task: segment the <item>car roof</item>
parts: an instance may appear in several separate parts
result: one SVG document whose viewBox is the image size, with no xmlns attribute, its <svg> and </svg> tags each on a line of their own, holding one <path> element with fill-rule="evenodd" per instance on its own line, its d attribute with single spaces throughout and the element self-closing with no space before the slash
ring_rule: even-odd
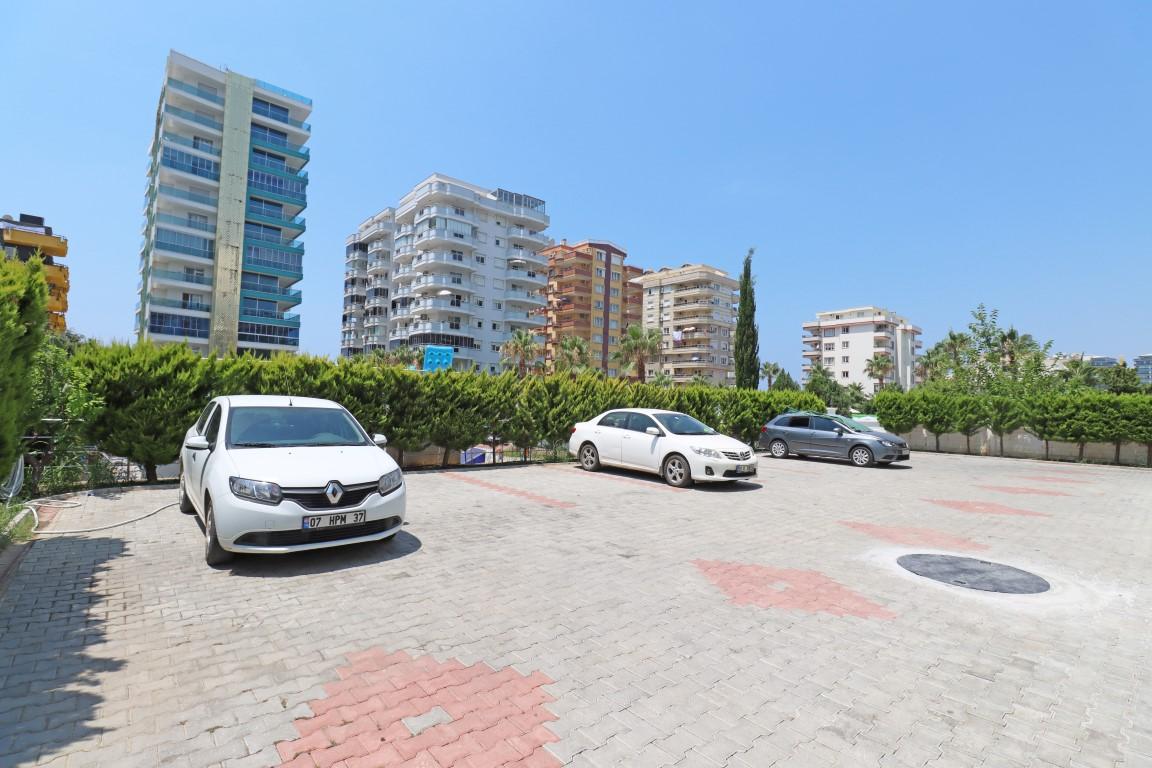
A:
<svg viewBox="0 0 1152 768">
<path fill-rule="evenodd" d="M 605 412 L 606 413 L 622 411 L 634 412 L 649 415 L 672 413 L 678 414 L 682 413 L 665 409 L 635 408 L 618 408 Z"/>
<path fill-rule="evenodd" d="M 270 407 L 295 407 L 328 408 L 337 409 L 343 407 L 332 401 L 323 399 L 281 395 L 233 395 L 220 398 L 227 401 L 231 407 L 253 407 L 257 406 Z"/>
</svg>

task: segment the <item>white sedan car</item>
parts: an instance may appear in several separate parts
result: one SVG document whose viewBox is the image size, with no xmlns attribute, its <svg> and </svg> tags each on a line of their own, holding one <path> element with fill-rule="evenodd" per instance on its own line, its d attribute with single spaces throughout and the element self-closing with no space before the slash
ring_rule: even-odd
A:
<svg viewBox="0 0 1152 768">
<path fill-rule="evenodd" d="M 587 422 L 578 423 L 573 428 L 569 443 L 569 451 L 586 471 L 594 471 L 604 464 L 659 474 L 671 485 L 684 488 L 694 482 L 734 481 L 755 476 L 757 472 L 757 459 L 751 448 L 737 440 L 720 434 L 692 417 L 682 413 L 650 409 L 610 410 Z"/>
<path fill-rule="evenodd" d="M 406 503 L 403 476 L 395 461 L 381 448 L 387 442 L 382 435 L 370 437 L 352 415 L 341 406 L 328 400 L 282 396 L 226 396 L 213 399 L 186 434 L 180 458 L 180 507 L 182 512 L 198 514 L 205 522 L 205 560 L 211 565 L 223 564 L 235 553 L 283 553 L 392 538 L 402 527 Z"/>
</svg>

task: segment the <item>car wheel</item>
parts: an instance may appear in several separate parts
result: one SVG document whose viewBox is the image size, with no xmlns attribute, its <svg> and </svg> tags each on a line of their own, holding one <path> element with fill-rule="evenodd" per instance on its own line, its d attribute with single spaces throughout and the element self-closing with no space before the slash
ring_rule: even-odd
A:
<svg viewBox="0 0 1152 768">
<path fill-rule="evenodd" d="M 195 514 L 195 509 L 186 492 L 185 487 L 185 482 L 183 473 L 181 473 L 179 487 L 179 511 L 184 514 Z"/>
<path fill-rule="evenodd" d="M 782 439 L 773 439 L 769 446 L 769 452 L 772 457 L 777 459 L 786 458 L 789 452 L 787 444 Z"/>
<path fill-rule="evenodd" d="M 206 499 L 205 504 L 205 560 L 208 565 L 213 567 L 224 564 L 231 560 L 233 554 L 222 548 L 217 536 L 212 503 L 210 499 Z"/>
<path fill-rule="evenodd" d="M 871 466 L 874 462 L 874 457 L 871 450 L 864 446 L 855 446 L 850 453 L 850 458 L 853 464 L 859 467 L 866 467 Z"/>
<path fill-rule="evenodd" d="M 596 447 L 591 443 L 584 443 L 579 450 L 579 461 L 582 468 L 587 471 L 596 471 L 600 469 L 601 465 Z"/>
<path fill-rule="evenodd" d="M 681 488 L 689 486 L 692 482 L 690 466 L 685 458 L 678 454 L 672 454 L 665 459 L 662 470 L 662 474 L 667 483 L 672 486 Z"/>
</svg>

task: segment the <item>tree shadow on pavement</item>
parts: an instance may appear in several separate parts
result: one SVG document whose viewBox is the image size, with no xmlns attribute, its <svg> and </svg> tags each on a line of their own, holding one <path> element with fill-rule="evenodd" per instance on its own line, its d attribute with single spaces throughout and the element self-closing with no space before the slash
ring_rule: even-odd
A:
<svg viewBox="0 0 1152 768">
<path fill-rule="evenodd" d="M 67 747 L 82 741 L 92 742 L 108 729 L 98 723 L 110 715 L 101 691 L 102 676 L 123 668 L 125 660 L 88 655 L 88 647 L 104 643 L 106 617 L 110 611 L 125 608 L 112 606 L 101 592 L 102 574 L 108 570 L 108 562 L 127 554 L 123 540 L 113 537 L 94 538 L 61 536 L 36 541 L 0 593 L 0 762 L 4 765 L 29 765 L 69 751 Z"/>
<path fill-rule="evenodd" d="M 420 538 L 405 531 L 401 531 L 389 542 L 371 542 L 338 546 L 287 554 L 249 555 L 237 554 L 229 565 L 233 576 L 265 578 L 279 578 L 333 572 L 372 565 L 399 559 L 415 553 L 422 547 Z"/>
</svg>

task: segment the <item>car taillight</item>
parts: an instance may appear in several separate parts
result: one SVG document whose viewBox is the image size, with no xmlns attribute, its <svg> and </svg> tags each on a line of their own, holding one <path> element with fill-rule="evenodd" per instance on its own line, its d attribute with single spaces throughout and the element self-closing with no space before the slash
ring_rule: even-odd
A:
<svg viewBox="0 0 1152 768">
<path fill-rule="evenodd" d="M 761 431 L 762 433 L 766 433 L 768 431 L 767 429 L 767 425 L 763 425 Z"/>
<path fill-rule="evenodd" d="M 574 434 L 576 432 L 576 428 L 577 427 L 573 426 L 570 433 Z"/>
</svg>

